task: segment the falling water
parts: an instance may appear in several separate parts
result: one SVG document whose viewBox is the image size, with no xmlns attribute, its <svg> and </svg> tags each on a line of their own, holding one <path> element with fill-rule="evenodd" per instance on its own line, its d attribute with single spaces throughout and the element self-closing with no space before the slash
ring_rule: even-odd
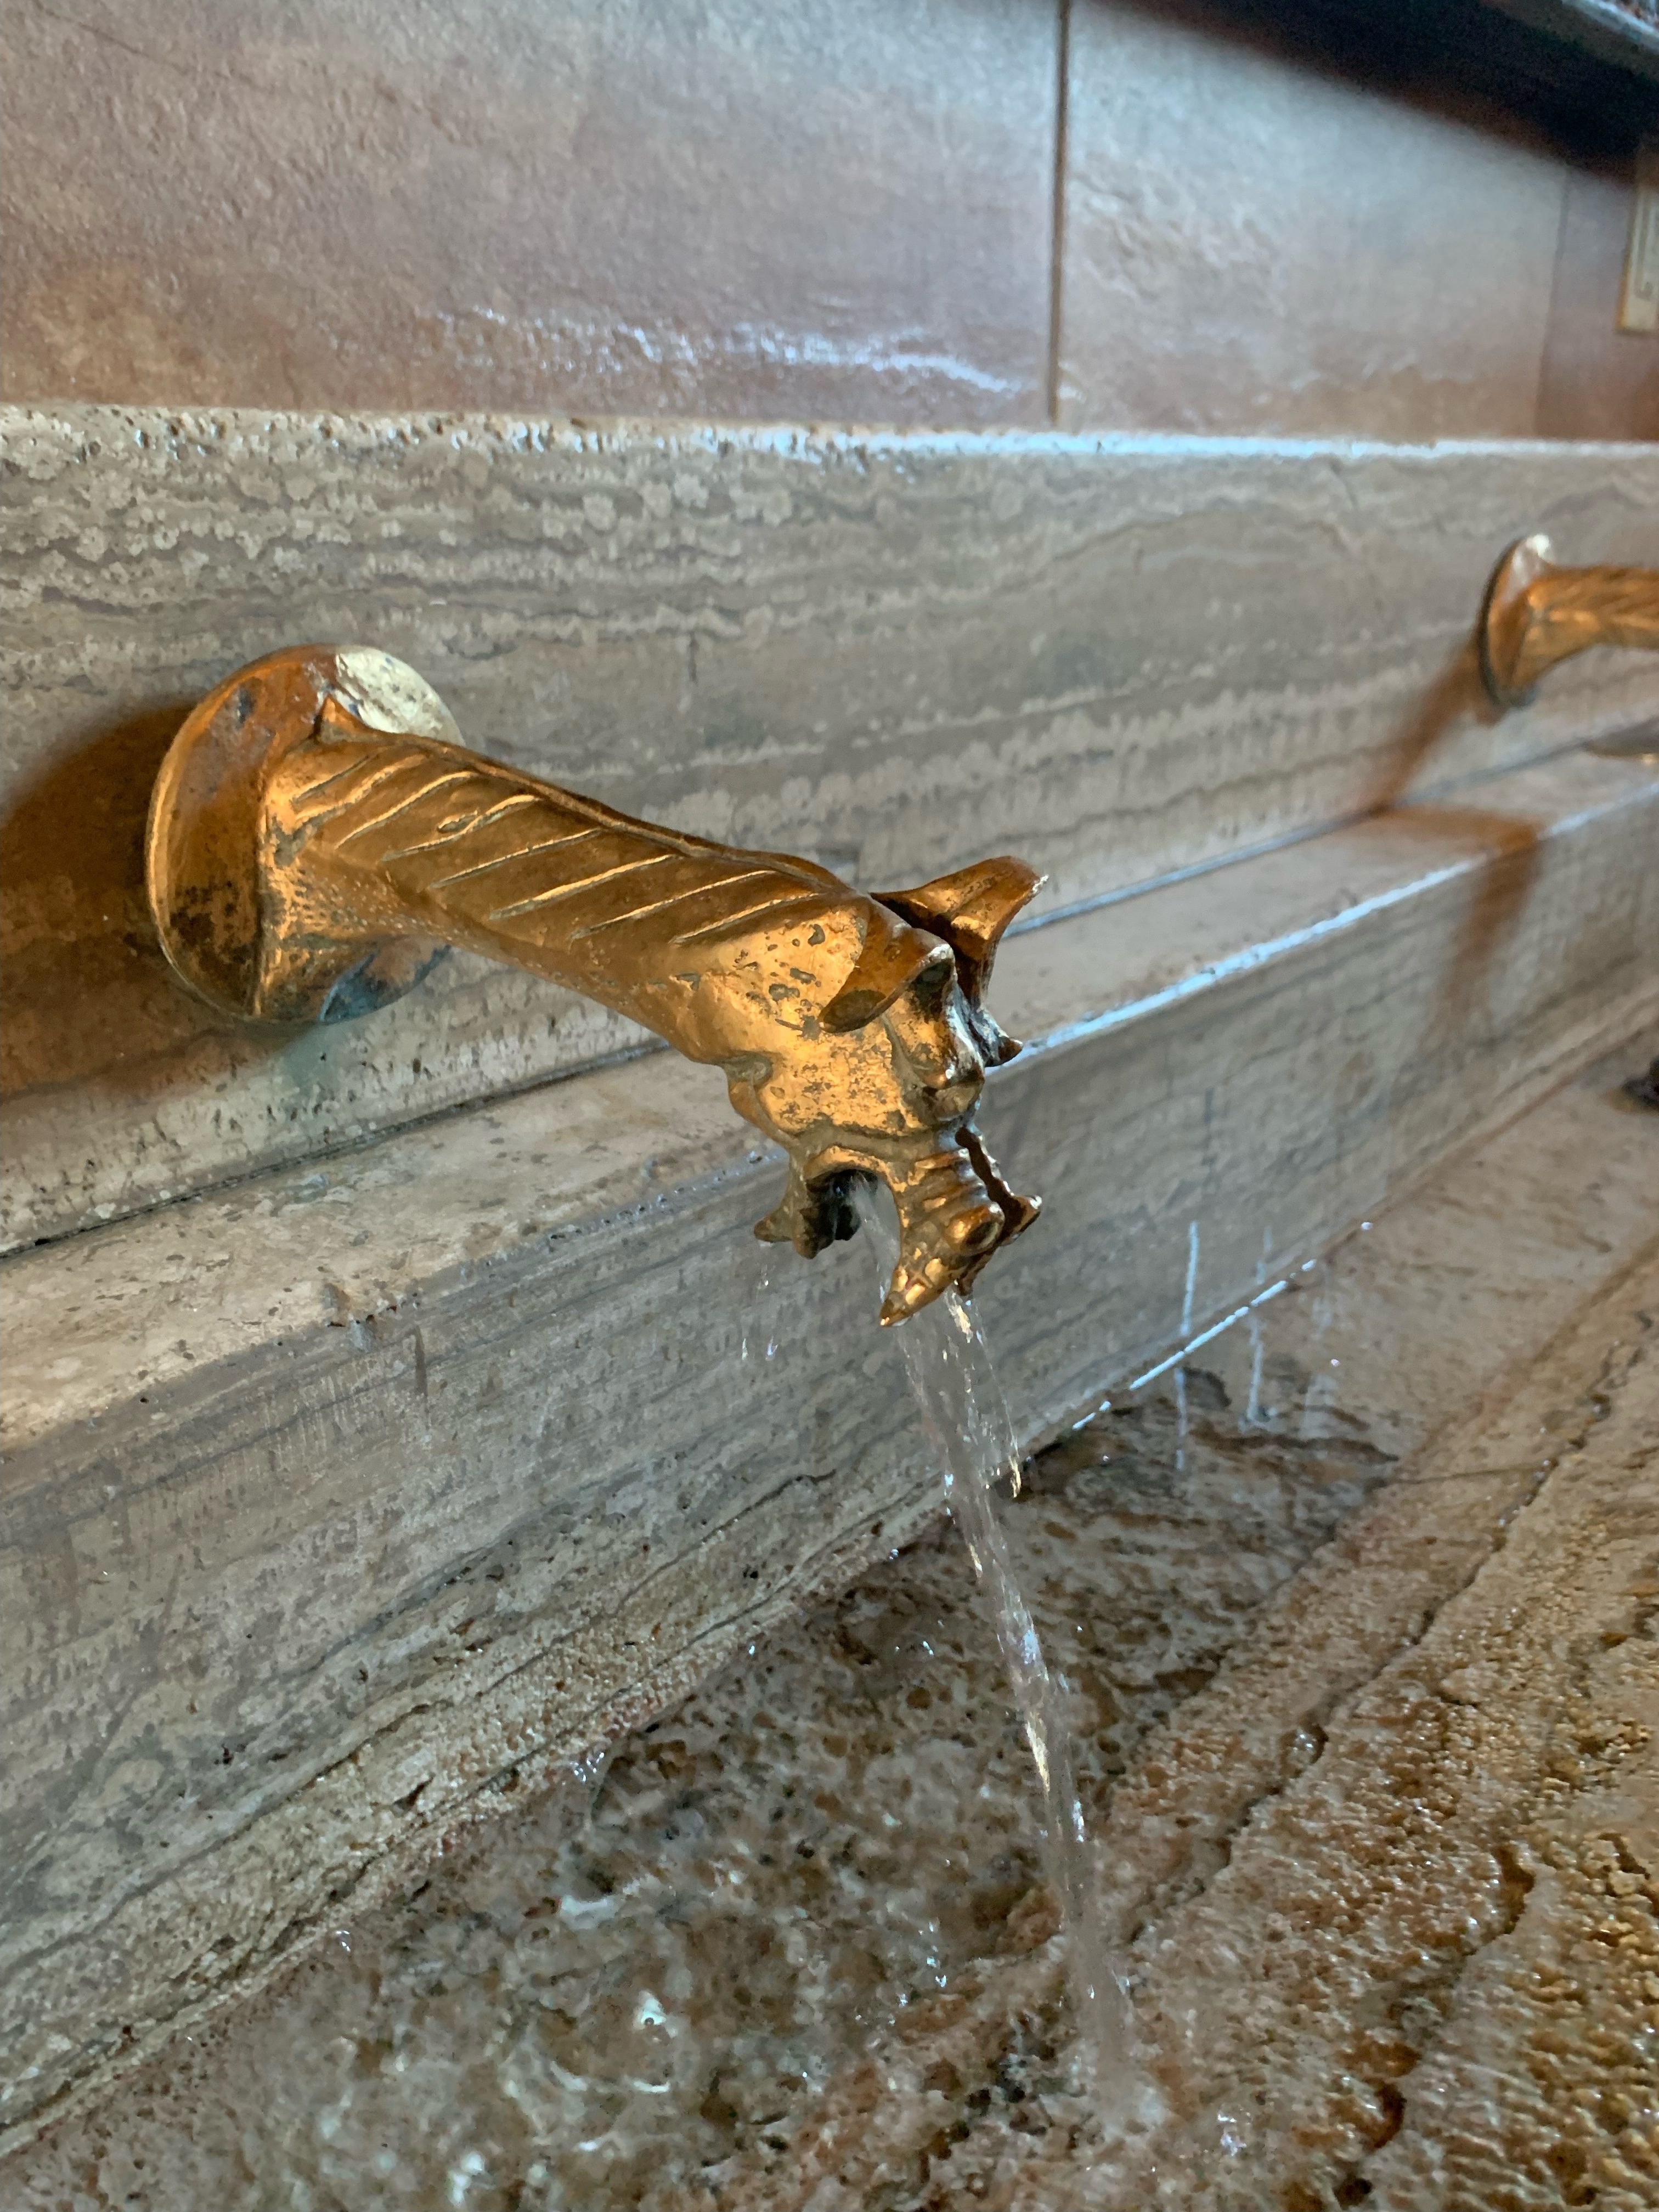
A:
<svg viewBox="0 0 1659 2212">
<path fill-rule="evenodd" d="M 994 1486 L 1005 1475 L 1016 1496 L 1022 1480 L 1018 1443 L 989 1352 L 967 1303 L 952 1290 L 896 1328 L 911 1388 L 941 1472 L 949 1508 L 990 1605 L 1017 1715 L 1028 1742 L 1042 1796 L 1042 1833 L 1045 1869 L 1062 1909 L 1073 1999 L 1086 2062 L 1092 2063 L 1094 2097 L 1103 2117 L 1126 2124 L 1140 2101 L 1127 1999 L 1107 1959 L 1095 1899 L 1091 1856 L 1075 1783 L 1070 1730 L 1063 1707 L 1063 1683 L 1051 1674 L 998 1516 Z M 872 1194 L 860 1193 L 860 1216 L 878 1251 L 883 1288 L 898 1255 L 894 1226 Z"/>
</svg>

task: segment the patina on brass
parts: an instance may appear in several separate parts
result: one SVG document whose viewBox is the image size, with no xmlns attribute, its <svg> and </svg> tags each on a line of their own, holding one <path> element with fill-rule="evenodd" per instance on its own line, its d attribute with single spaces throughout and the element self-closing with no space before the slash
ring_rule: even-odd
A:
<svg viewBox="0 0 1659 2212">
<path fill-rule="evenodd" d="M 325 1023 L 365 1013 L 403 994 L 453 945 L 507 962 L 604 1001 L 653 1030 L 690 1059 L 721 1065 L 736 1109 L 787 1152 L 785 1197 L 756 1232 L 810 1255 L 856 1231 L 851 1178 L 877 1177 L 893 1192 L 902 1248 L 880 1317 L 898 1321 L 952 1287 L 966 1291 L 993 1252 L 1030 1224 L 1039 1205 L 1007 1188 L 972 1123 L 986 1072 L 1019 1050 L 985 1010 L 983 993 L 999 939 L 1042 879 L 1017 859 L 992 858 L 907 891 L 867 896 L 810 860 L 735 848 L 649 824 L 463 749 L 447 709 L 415 671 L 375 649 L 307 647 L 276 652 L 234 675 L 191 714 L 164 760 L 151 805 L 147 857 L 149 897 L 166 953 L 181 977 L 214 1006 L 264 1024 Z"/>
<path fill-rule="evenodd" d="M 1548 538 L 1539 533 L 1517 542 L 1503 555 L 1488 584 L 1476 633 L 1485 686 L 1496 704 L 1507 708 L 1527 704 L 1541 677 L 1558 663 L 1599 644 L 1659 650 L 1659 571 L 1633 567 L 1601 566 L 1575 568 L 1554 565 Z"/>
</svg>

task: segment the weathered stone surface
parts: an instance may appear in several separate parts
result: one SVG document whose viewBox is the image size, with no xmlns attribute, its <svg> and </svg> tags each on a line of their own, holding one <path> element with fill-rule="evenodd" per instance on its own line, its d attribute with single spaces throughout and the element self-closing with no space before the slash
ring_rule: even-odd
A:
<svg viewBox="0 0 1659 2212">
<path fill-rule="evenodd" d="M 15 1258 L 4 1267 L 13 1422 L 3 1495 L 8 2094 L 16 2113 L 270 1966 L 447 1827 L 672 1695 L 804 1598 L 916 1528 L 929 1513 L 860 1248 L 780 1266 L 763 1293 L 743 1231 L 767 1205 L 775 1170 L 746 1152 L 710 1074 L 660 1058 L 607 1070 Z M 1650 861 L 1659 783 L 1651 769 L 1577 757 L 1487 782 L 1478 809 L 1413 808 L 1079 915 L 1014 940 L 1000 975 L 1003 1004 L 1040 1045 L 996 1085 L 990 1137 L 1052 1210 L 985 1287 L 1022 1430 L 1036 1435 L 1323 1241 L 1490 1115 L 1503 1114 L 1653 1000 L 1659 889 Z"/>
<path fill-rule="evenodd" d="M 957 1539 L 945 1529 L 872 1570 L 854 1589 L 780 1629 L 613 1756 L 477 1831 L 390 1911 L 339 1910 L 335 1938 L 297 1972 L 70 2118 L 0 2179 L 17 2212 L 259 2212 L 278 2190 L 328 2212 L 462 2202 L 655 2212 L 781 2207 L 1057 2206 L 1122 2200 L 1071 2084 L 1024 1747 L 1006 1710 L 998 1656 Z M 1618 1080 L 1659 1043 L 1654 1032 L 1443 1169 L 1160 1384 L 1116 1402 L 1034 1464 L 1004 1526 L 1049 1649 L 1069 1673 L 1080 1777 L 1092 1823 L 1113 1808 L 1102 1864 L 1120 1908 L 1162 1919 L 1198 1893 L 1300 1771 L 1315 1779 L 1322 1727 L 1476 1570 L 1540 1483 L 1530 1431 L 1541 1414 L 1567 1467 L 1629 1378 L 1622 1319 L 1652 1288 L 1649 1197 L 1659 1124 L 1620 1097 Z M 1443 2050 L 1468 2046 L 1475 2125 L 1522 2147 L 1543 2081 L 1541 2140 L 1592 2091 L 1641 2101 L 1624 2009 L 1647 1966 L 1642 1886 L 1591 1850 L 1581 1893 L 1604 1919 L 1583 1948 L 1613 2017 L 1551 2005 L 1575 2070 L 1482 2068 L 1481 2023 L 1549 2020 L 1525 1986 L 1494 2008 L 1478 1984 L 1510 1944 L 1544 1947 L 1569 1929 L 1535 1881 L 1518 1927 L 1467 1967 Z M 1437 2052 L 1405 2075 L 1401 2152 L 1428 2151 L 1398 2201 L 1417 2212 L 1504 2203 L 1494 2166 L 1438 2166 Z M 1203 2149 L 1164 2160 L 1165 2187 L 1182 2212 L 1206 2203 Z M 1281 2136 L 1290 2162 L 1257 2172 L 1256 2206 L 1296 2200 L 1272 2185 L 1329 2179 Z M 1283 1936 L 1244 1953 L 1217 2021 L 1227 2021 Z M 1522 2205 L 1559 2203 L 1537 2160 L 1511 2182 Z M 1591 1829 L 1609 1800 L 1594 1787 L 1566 1801 Z M 1638 1637 L 1604 1650 L 1601 1668 L 1650 1645 Z M 1340 1962 L 1341 1933 L 1310 1934 Z M 1393 2149 L 1364 2169 L 1382 2188 Z M 1310 2102 L 1334 2085 L 1314 2066 Z"/>
<path fill-rule="evenodd" d="M 1546 1361 L 1372 1510 L 1311 1586 L 1287 1595 L 1265 1650 L 1215 1689 L 1260 1745 L 1267 1713 L 1308 1733 L 1304 1772 L 1282 1753 L 1278 1794 L 1254 1792 L 1224 1867 L 1144 1945 L 1150 2020 L 1167 2031 L 1171 2078 L 1203 2187 L 1184 2202 L 1253 2209 L 1270 2189 L 1284 2201 L 1469 2205 L 1650 2204 L 1659 2171 L 1650 2115 L 1659 2075 L 1651 2049 L 1654 1856 L 1656 1670 L 1648 1589 L 1659 1538 L 1659 1375 L 1652 1320 L 1659 1257 L 1651 1241 Z M 1228 2005 L 1242 1957 L 1253 1961 L 1249 2002 Z M 1330 1670 L 1311 1704 L 1309 1665 L 1322 1651 Z M 1168 1777 L 1152 1753 L 1146 1797 Z"/>
<path fill-rule="evenodd" d="M 1553 676 L 1533 710 L 1494 724 L 1480 703 L 1464 641 L 1494 555 L 1523 529 L 1551 528 L 1563 558 L 1659 558 L 1659 449 L 1488 446 L 1405 449 L 1164 441 L 865 436 L 460 420 L 177 416 L 93 408 L 6 415 L 5 727 L 0 741 L 8 1239 L 26 1243 L 572 1069 L 641 1042 L 625 1024 L 520 976 L 463 959 L 376 1020 L 289 1042 L 232 1030 L 177 989 L 156 950 L 142 895 L 141 832 L 154 768 L 186 706 L 234 666 L 284 640 L 356 636 L 398 653 L 438 685 L 472 743 L 633 810 L 730 839 L 813 853 L 873 889 L 1012 847 L 1049 870 L 1048 911 L 1329 823 L 1412 788 L 1436 788 L 1659 711 L 1655 671 L 1635 656 L 1595 655 Z"/>
</svg>

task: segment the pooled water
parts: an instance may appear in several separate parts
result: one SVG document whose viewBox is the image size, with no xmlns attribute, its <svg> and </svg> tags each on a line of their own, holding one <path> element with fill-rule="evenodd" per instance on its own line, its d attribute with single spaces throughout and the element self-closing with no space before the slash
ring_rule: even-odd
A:
<svg viewBox="0 0 1659 2212">
<path fill-rule="evenodd" d="M 1121 2173 L 1059 1979 L 1036 1953 L 1054 1922 L 1023 1741 L 1005 1703 L 1002 1662 L 954 1528 L 941 1528 L 775 1629 L 592 1770 L 457 1841 L 411 1897 L 364 1913 L 270 1993 L 185 2039 L 0 2174 L 4 2212 L 718 2212 L 818 2200 L 834 2211 L 895 2203 L 1004 2202 L 1016 2166 L 1032 2203 L 1073 2203 L 1069 2179 L 1044 2194 L 1044 2176 L 1092 2160 L 1084 2203 L 1140 2207 L 1164 2200 Z M 1284 1358 L 1289 1297 L 1263 1385 L 1285 1421 L 1236 1441 L 1218 1381 L 1192 1376 L 1187 1476 L 1176 1478 L 1176 1419 L 1168 1379 L 1085 1424 L 1027 1467 L 999 1521 L 1066 1709 L 1047 1734 L 1070 1747 L 1090 1830 L 1098 1837 L 1126 1761 L 1233 1647 L 1260 1606 L 1387 1471 L 1345 1428 L 1333 1442 L 1298 1439 L 1300 1389 Z M 877 1335 L 860 1254 L 846 1254 L 865 1313 L 843 1309 L 848 1348 L 899 1353 L 927 1316 Z M 792 1350 L 768 1297 L 748 1340 L 761 1378 Z M 1112 1938 L 1127 1935 L 1120 1899 L 1142 1875 L 1117 1859 L 1102 1869 Z M 1157 2013 L 1164 2100 L 1179 2100 L 1167 2052 L 1179 2041 L 1167 2002 Z M 976 1399 L 1000 1446 L 1012 1448 L 998 1393 L 975 1381 Z M 744 1231 L 732 1255 L 746 1284 L 769 1257 Z"/>
<path fill-rule="evenodd" d="M 1017 1717 L 1030 1748 L 1042 1801 L 1041 1831 L 1045 1871 L 1061 1908 L 1068 1970 L 1081 2051 L 1092 2071 L 1091 2094 L 1100 2117 L 1126 2125 L 1145 2102 L 1127 1993 L 1110 1966 L 1101 1933 L 1093 1860 L 1076 1784 L 1070 1726 L 1064 1708 L 1065 1683 L 1052 1674 L 998 1516 L 996 1485 L 1005 1478 L 1017 1498 L 1022 1480 L 1018 1443 L 988 1348 L 968 1303 L 953 1289 L 900 1324 L 896 1330 L 911 1388 L 943 1480 L 946 1500 L 991 1611 Z M 884 1289 L 897 1256 L 897 1236 L 873 1194 L 860 1193 L 859 1214 L 876 1250 Z"/>
</svg>

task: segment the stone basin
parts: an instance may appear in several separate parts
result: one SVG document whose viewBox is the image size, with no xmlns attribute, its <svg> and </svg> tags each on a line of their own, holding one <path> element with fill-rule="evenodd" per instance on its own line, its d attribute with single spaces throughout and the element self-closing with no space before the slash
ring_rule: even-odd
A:
<svg viewBox="0 0 1659 2212">
<path fill-rule="evenodd" d="M 676 1708 L 456 1841 L 410 1893 L 343 1922 L 316 1954 L 244 2008 L 224 2010 L 0 2170 L 0 2200 L 22 2212 L 184 2206 L 637 2207 L 1258 2206 L 1645 2205 L 1659 2192 L 1659 1650 L 1651 1626 L 1659 1591 L 1659 1119 L 1621 1087 L 1659 1045 L 1650 1030 L 1443 1165 L 1240 1321 L 1039 1454 L 1005 1523 L 1046 1642 L 1067 1675 L 1102 1918 L 1128 1973 L 1164 2117 L 1125 2147 L 1105 2144 L 1064 1997 L 1063 1942 L 1039 1865 L 1028 1767 L 964 1555 L 946 1524 L 878 1564 L 851 1589 L 753 1643 Z"/>
</svg>

